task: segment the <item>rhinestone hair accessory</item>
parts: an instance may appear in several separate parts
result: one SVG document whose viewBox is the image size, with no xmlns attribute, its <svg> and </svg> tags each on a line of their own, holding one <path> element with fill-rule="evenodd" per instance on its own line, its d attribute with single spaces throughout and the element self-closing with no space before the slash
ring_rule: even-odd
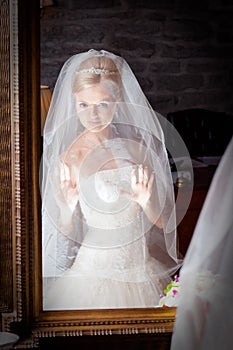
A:
<svg viewBox="0 0 233 350">
<path fill-rule="evenodd" d="M 90 73 L 100 75 L 100 74 L 109 75 L 113 75 L 117 73 L 116 71 L 110 71 L 105 69 L 101 69 L 93 67 L 85 69 L 75 72 L 77 73 L 75 74 Z"/>
</svg>

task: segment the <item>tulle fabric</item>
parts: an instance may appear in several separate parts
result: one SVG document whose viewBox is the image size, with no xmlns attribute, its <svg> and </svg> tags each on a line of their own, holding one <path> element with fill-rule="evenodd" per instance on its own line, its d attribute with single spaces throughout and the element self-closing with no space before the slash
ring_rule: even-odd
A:
<svg viewBox="0 0 233 350">
<path fill-rule="evenodd" d="M 175 323 L 175 329 L 173 334 L 171 348 L 172 350 L 195 349 L 203 350 L 210 349 L 230 349 L 232 345 L 231 335 L 233 327 L 233 318 L 232 314 L 233 296 L 232 290 L 233 282 L 233 267 L 232 260 L 233 238 L 233 218 L 232 214 L 233 202 L 233 188 L 232 184 L 233 172 L 233 165 L 232 161 L 233 153 L 233 138 L 226 150 L 215 174 L 194 233 L 193 237 L 183 264 L 180 275 L 180 300 L 177 311 Z"/>
<path fill-rule="evenodd" d="M 66 271 L 61 277 L 55 280 L 45 299 L 45 308 L 54 309 L 82 309 L 105 308 L 120 307 L 118 308 L 133 307 L 154 307 L 158 302 L 163 284 L 155 275 L 161 275 L 163 268 L 156 260 L 149 255 L 148 251 L 144 252 L 143 243 L 140 239 L 120 249 L 118 247 L 111 249 L 97 249 L 93 247 L 82 245 L 75 261 L 71 268 Z"/>
<path fill-rule="evenodd" d="M 141 307 L 154 306 L 158 304 L 160 294 L 172 275 L 179 267 L 181 263 L 177 255 L 176 240 L 176 220 L 173 184 L 163 132 L 159 122 L 159 115 L 152 110 L 135 77 L 127 63 L 120 57 L 105 51 L 90 51 L 72 57 L 64 64 L 56 84 L 44 131 L 43 156 L 41 167 L 42 183 L 41 187 L 42 201 L 43 251 L 43 297 L 45 310 L 56 309 L 60 310 L 68 309 L 129 307 Z M 84 60 L 95 56 L 107 56 L 114 62 L 121 76 L 121 99 L 115 103 L 113 120 L 108 128 L 110 136 L 98 144 L 92 145 L 92 138 L 85 139 L 88 151 L 79 167 L 79 152 L 75 144 L 86 133 L 80 121 L 82 115 L 78 116 L 72 91 L 72 85 L 80 65 Z M 148 167 L 150 174 L 154 172 L 153 192 L 156 196 L 154 211 L 163 220 L 163 229 L 151 222 L 140 207 L 133 199 L 131 189 L 131 169 L 137 169 L 141 164 Z M 65 201 L 60 182 L 61 170 L 68 159 L 73 179 L 78 183 L 79 192 L 69 204 Z"/>
</svg>

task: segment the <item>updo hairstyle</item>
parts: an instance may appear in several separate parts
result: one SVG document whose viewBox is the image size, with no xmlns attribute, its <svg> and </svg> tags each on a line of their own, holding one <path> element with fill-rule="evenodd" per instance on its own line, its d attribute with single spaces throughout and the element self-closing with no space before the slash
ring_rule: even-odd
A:
<svg viewBox="0 0 233 350">
<path fill-rule="evenodd" d="M 77 70 L 76 70 L 72 88 L 73 93 L 78 93 L 83 90 L 99 84 L 103 85 L 117 101 L 121 99 L 121 89 L 122 85 L 121 78 L 119 71 L 113 60 L 105 56 L 95 56 L 90 58 L 89 58 L 82 62 Z"/>
</svg>

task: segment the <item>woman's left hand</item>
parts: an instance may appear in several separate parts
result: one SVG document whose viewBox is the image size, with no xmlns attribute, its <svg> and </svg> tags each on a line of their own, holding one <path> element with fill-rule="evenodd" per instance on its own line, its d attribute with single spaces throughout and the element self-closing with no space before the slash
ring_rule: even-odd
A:
<svg viewBox="0 0 233 350">
<path fill-rule="evenodd" d="M 131 186 L 133 198 L 142 208 L 145 208 L 151 196 L 152 192 L 152 188 L 155 176 L 153 172 L 149 178 L 149 172 L 148 167 L 140 165 L 137 169 L 132 170 L 131 177 Z"/>
</svg>

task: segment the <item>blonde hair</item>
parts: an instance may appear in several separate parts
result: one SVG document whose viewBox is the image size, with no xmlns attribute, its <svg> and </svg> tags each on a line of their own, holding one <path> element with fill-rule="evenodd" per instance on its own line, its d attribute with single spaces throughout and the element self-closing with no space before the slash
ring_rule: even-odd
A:
<svg viewBox="0 0 233 350">
<path fill-rule="evenodd" d="M 120 99 L 121 93 L 121 77 L 118 69 L 113 60 L 105 56 L 95 56 L 90 58 L 89 58 L 81 63 L 75 75 L 72 88 L 73 93 L 77 93 L 94 85 L 101 84 L 105 85 L 115 99 Z"/>
</svg>

